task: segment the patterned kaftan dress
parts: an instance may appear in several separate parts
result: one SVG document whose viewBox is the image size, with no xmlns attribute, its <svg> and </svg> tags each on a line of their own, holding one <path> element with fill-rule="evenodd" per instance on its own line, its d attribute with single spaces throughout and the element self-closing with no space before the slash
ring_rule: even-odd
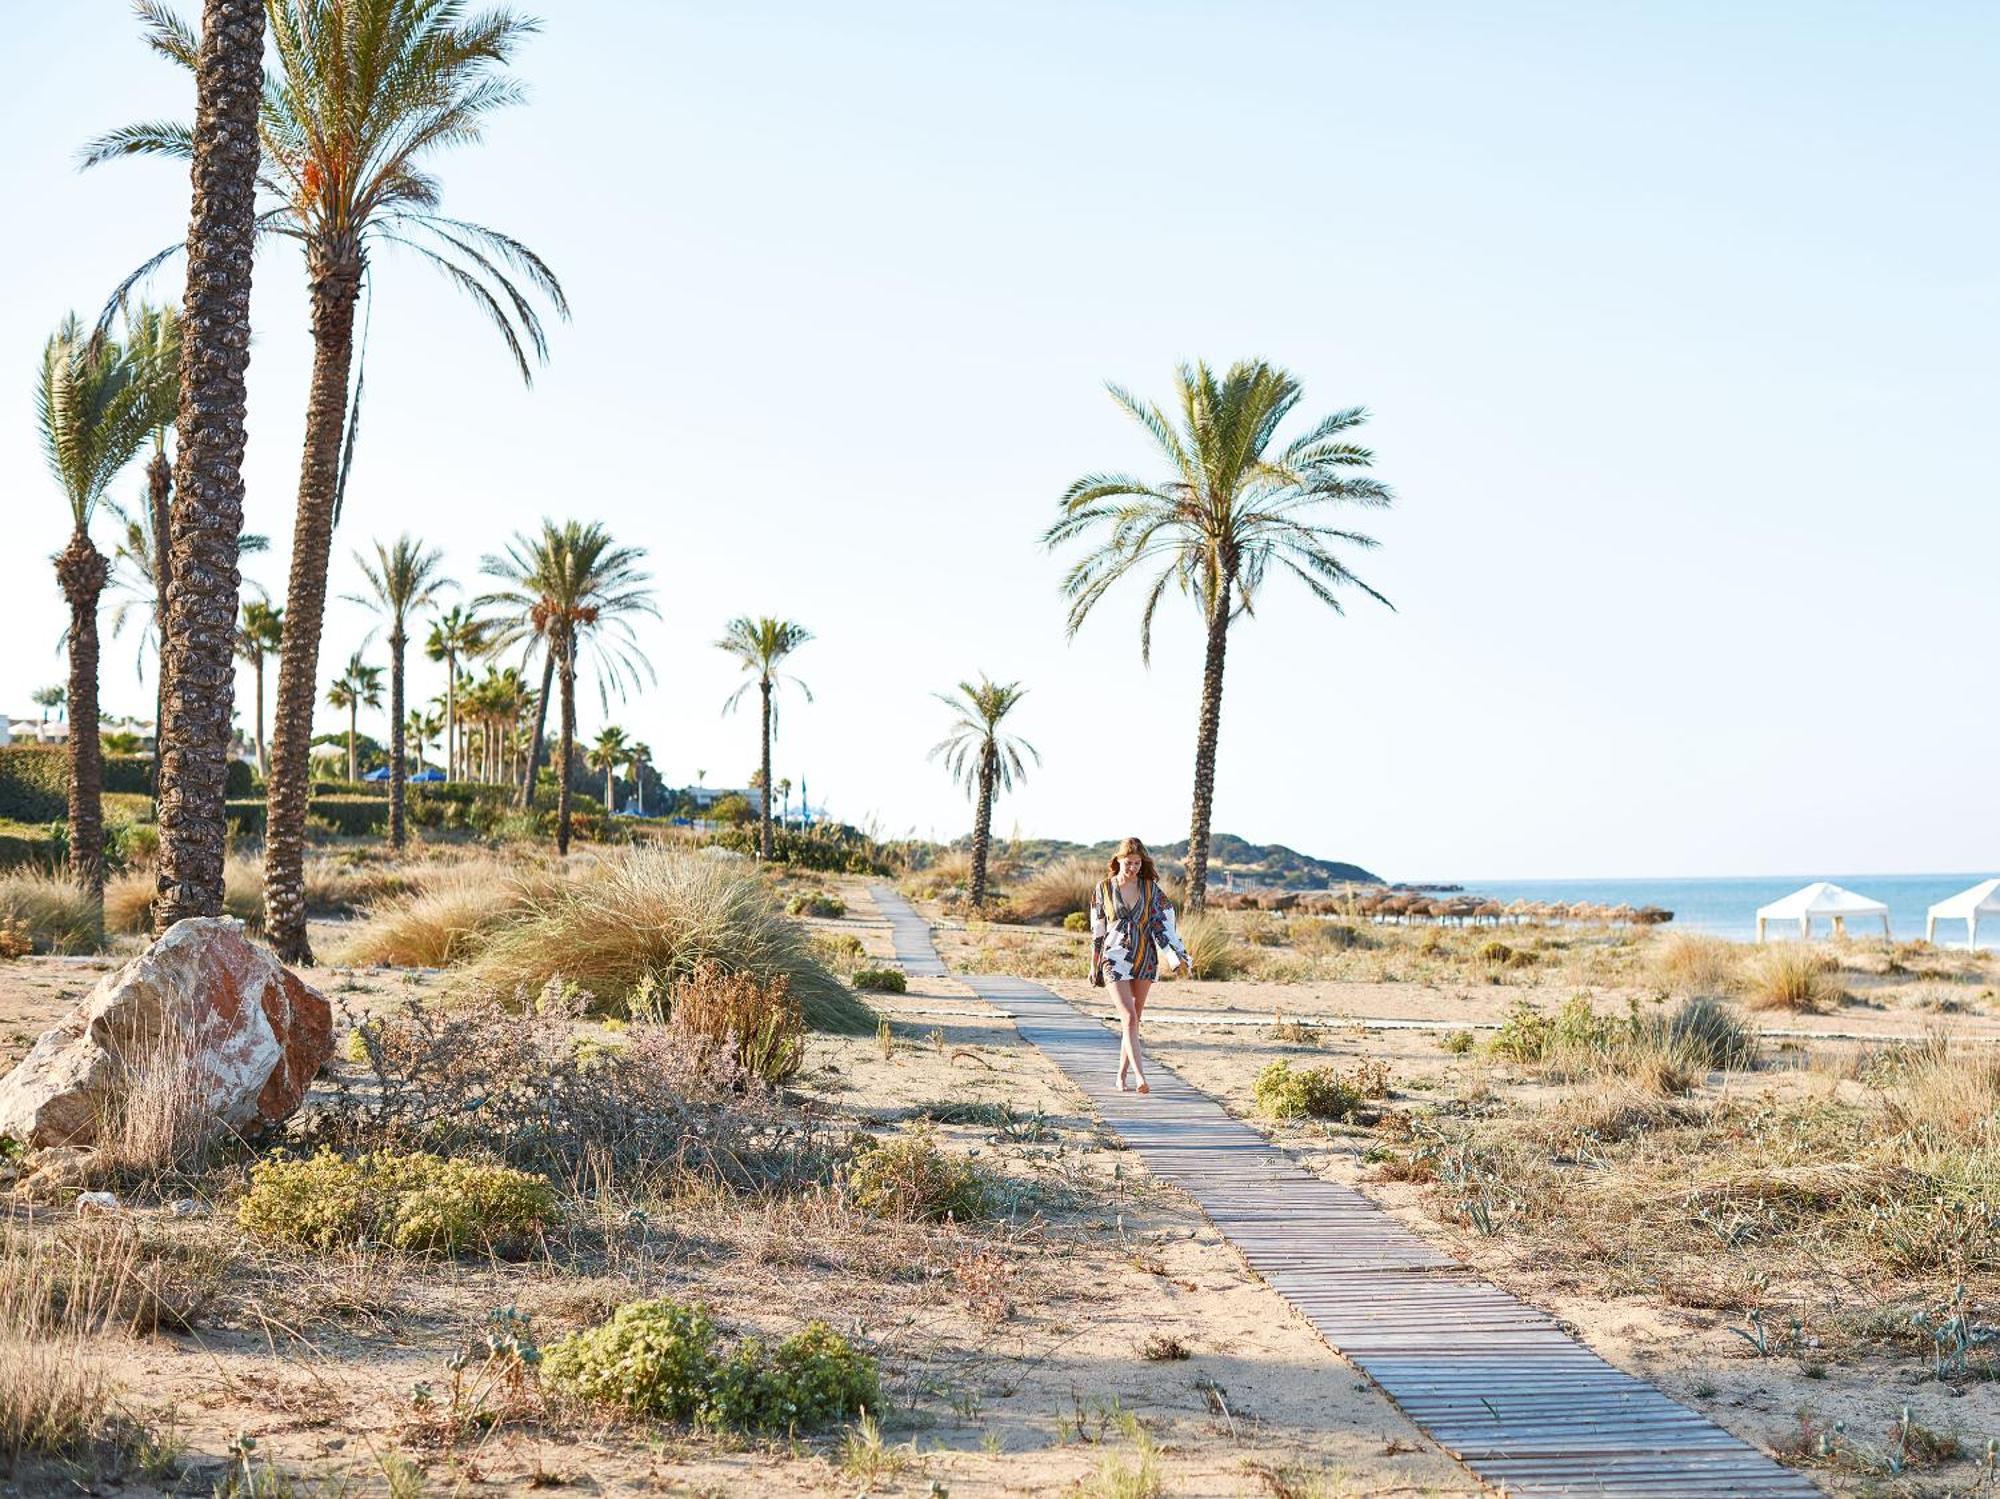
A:
<svg viewBox="0 0 2000 1499">
<path fill-rule="evenodd" d="M 1099 952 L 1106 981 L 1153 980 L 1158 976 L 1160 950 L 1164 948 L 1172 953 L 1184 970 L 1190 967 L 1187 951 L 1178 933 L 1174 911 L 1156 881 L 1141 881 L 1135 905 L 1125 905 L 1113 881 L 1101 881 L 1095 892 L 1091 919 L 1094 948 Z"/>
</svg>

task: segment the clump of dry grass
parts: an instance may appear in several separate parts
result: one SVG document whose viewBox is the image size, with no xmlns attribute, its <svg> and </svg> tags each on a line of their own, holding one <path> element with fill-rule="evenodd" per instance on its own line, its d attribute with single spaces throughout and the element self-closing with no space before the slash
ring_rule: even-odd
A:
<svg viewBox="0 0 2000 1499">
<path fill-rule="evenodd" d="M 32 942 L 36 952 L 68 954 L 94 952 L 102 946 L 101 914 L 95 900 L 69 880 L 37 871 L 22 869 L 0 875 L 0 923 Z"/>
<path fill-rule="evenodd" d="M 548 868 L 510 866 L 494 861 L 473 861 L 442 868 L 414 892 L 380 899 L 367 908 L 364 925 L 340 950 L 340 961 L 350 964 L 442 968 L 470 961 L 489 937 L 559 893 L 563 883 L 561 874 Z"/>
<path fill-rule="evenodd" d="M 1786 1010 L 1798 1013 L 1818 1012 L 1833 1009 L 1846 997 L 1838 978 L 1839 966 L 1836 960 L 1816 949 L 1794 944 L 1782 944 L 1770 947 L 1756 957 L 1747 974 L 1743 1002 L 1754 1010 Z"/>
<path fill-rule="evenodd" d="M 1989 1050 L 1953 1045 L 1943 1032 L 1933 1030 L 1920 1042 L 1897 1048 L 1878 1063 L 1876 1071 L 1889 1093 L 1888 1109 L 1897 1126 L 1909 1133 L 1941 1142 L 2000 1144 L 2000 1056 Z"/>
<path fill-rule="evenodd" d="M 104 1172 L 128 1188 L 156 1190 L 167 1182 L 194 1177 L 212 1163 L 218 1147 L 235 1135 L 217 1114 L 210 1063 L 200 1038 L 181 1027 L 173 1027 L 141 1040 L 121 1058 L 118 1081 L 100 1112 L 95 1138 Z"/>
<path fill-rule="evenodd" d="M 208 1230 L 172 1228 L 140 1219 L 122 1217 L 114 1220 L 80 1220 L 42 1232 L 0 1225 L 0 1326 L 24 1337 L 43 1339 L 81 1338 L 110 1333 L 145 1335 L 163 1329 L 186 1332 L 202 1325 L 237 1262 L 225 1239 Z"/>
<path fill-rule="evenodd" d="M 1052 862 L 1039 869 L 1010 891 L 1009 905 L 1017 919 L 1027 922 L 1059 922 L 1071 912 L 1089 912 L 1097 885 L 1105 876 L 1104 868 L 1095 861 L 1073 857 Z"/>
<path fill-rule="evenodd" d="M 87 1469 L 116 1468 L 130 1441 L 128 1424 L 115 1415 L 114 1385 L 85 1342 L 71 1337 L 55 1340 L 32 1339 L 0 1327 L 0 1458 L 9 1472 L 17 1474 L 40 1463 Z"/>
<path fill-rule="evenodd" d="M 152 928 L 152 904 L 156 891 L 155 875 L 148 870 L 128 872 L 108 882 L 104 899 L 104 918 L 107 931 L 135 935 L 149 935 Z M 263 930 L 263 880 L 261 863 L 245 856 L 231 855 L 225 862 L 224 914 L 242 921 L 249 932 Z"/>
<path fill-rule="evenodd" d="M 1245 966 L 1246 954 L 1236 935 L 1219 914 L 1199 912 L 1189 915 L 1179 923 L 1179 930 L 1190 959 L 1188 977 L 1200 980 L 1226 980 L 1239 974 Z"/>
<path fill-rule="evenodd" d="M 347 1073 L 336 1074 L 333 1100 L 306 1121 L 305 1137 L 349 1150 L 414 1149 L 452 1157 L 472 1153 L 576 1183 L 593 1201 L 611 1189 L 691 1175 L 717 1177 L 744 1185 L 818 1173 L 826 1150 L 815 1120 L 784 1107 L 781 1097 L 738 1068 L 732 1052 L 712 1046 L 694 1047 L 667 1026 L 637 1020 L 602 1040 L 579 1045 L 577 1000 L 556 985 L 525 1009 L 510 1009 L 493 998 L 466 997 L 444 1004 L 416 997 L 356 1027 L 368 1084 L 357 1088 Z M 603 1177 L 602 1191 L 585 1180 Z"/>
<path fill-rule="evenodd" d="M 622 1010 L 642 985 L 670 984 L 691 974 L 704 962 L 769 981 L 782 978 L 814 1030 L 865 1035 L 875 1028 L 875 1015 L 817 960 L 807 928 L 784 914 L 767 882 L 724 863 L 671 850 L 639 847 L 609 853 L 575 880 L 530 894 L 521 916 L 490 933 L 470 967 L 471 979 L 486 991 L 509 997 L 537 995 L 552 982 L 573 984 L 613 1010 Z"/>
<path fill-rule="evenodd" d="M 1670 994 L 1719 998 L 1731 995 L 1741 987 L 1741 951 L 1737 945 L 1719 937 L 1682 931 L 1668 936 L 1656 946 L 1649 964 L 1654 981 Z"/>
<path fill-rule="evenodd" d="M 690 974 L 673 985 L 666 1000 L 669 1031 L 683 1039 L 703 1066 L 708 1064 L 713 1053 L 726 1050 L 743 1071 L 773 1086 L 797 1076 L 804 1059 L 806 1024 L 800 1008 L 791 998 L 783 975 L 765 981 L 749 973 L 730 973 L 705 960 Z"/>
</svg>

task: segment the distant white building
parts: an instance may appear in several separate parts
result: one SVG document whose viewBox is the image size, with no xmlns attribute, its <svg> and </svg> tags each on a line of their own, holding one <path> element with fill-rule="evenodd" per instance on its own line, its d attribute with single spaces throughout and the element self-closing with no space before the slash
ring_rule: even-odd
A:
<svg viewBox="0 0 2000 1499">
<path fill-rule="evenodd" d="M 757 788 L 725 788 L 697 785 L 683 788 L 682 792 L 700 809 L 707 809 L 726 797 L 737 796 L 744 798 L 754 810 L 762 814 L 762 792 Z"/>
</svg>

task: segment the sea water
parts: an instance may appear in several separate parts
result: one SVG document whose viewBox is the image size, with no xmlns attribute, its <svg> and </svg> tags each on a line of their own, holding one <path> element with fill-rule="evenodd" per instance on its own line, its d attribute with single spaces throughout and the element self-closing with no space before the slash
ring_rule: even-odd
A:
<svg viewBox="0 0 2000 1499">
<path fill-rule="evenodd" d="M 1999 874 L 2000 870 L 1960 874 L 1826 875 L 1714 878 L 1628 878 L 1585 880 L 1464 880 L 1465 890 L 1507 905 L 1517 900 L 1605 905 L 1658 906 L 1674 912 L 1673 927 L 1706 932 L 1738 940 L 1755 939 L 1755 911 L 1821 878 L 1889 906 L 1892 932 L 1897 939 L 1924 938 L 1928 906 Z M 1963 920 L 1940 922 L 1938 937 L 1942 945 L 1963 945 L 1967 933 Z M 2000 916 L 1982 919 L 1980 935 L 1982 948 L 2000 948 Z M 1851 935 L 1879 935 L 1879 919 L 1857 918 L 1847 923 Z M 1774 924 L 1771 936 L 1796 936 L 1796 922 Z M 1831 932 L 1830 924 L 1816 918 L 1814 933 Z"/>
</svg>

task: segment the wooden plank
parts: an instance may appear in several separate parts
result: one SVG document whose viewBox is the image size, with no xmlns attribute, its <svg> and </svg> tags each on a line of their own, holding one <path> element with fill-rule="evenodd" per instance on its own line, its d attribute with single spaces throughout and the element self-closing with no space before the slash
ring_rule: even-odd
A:
<svg viewBox="0 0 2000 1499">
<path fill-rule="evenodd" d="M 963 980 L 983 1000 L 1006 1009 L 1020 1034 L 1057 1065 L 1153 1174 L 1186 1190 L 1251 1267 L 1419 1426 L 1482 1481 L 1511 1496 L 1668 1496 L 1672 1499 L 1795 1498 L 1820 1492 L 1813 1483 L 1645 1382 L 1614 1368 L 1570 1337 L 1546 1313 L 1477 1278 L 1352 1188 L 1315 1177 L 1216 1102 L 1155 1061 L 1150 1095 L 1120 1093 L 1115 1086 L 1116 1051 L 1105 1024 L 1030 981 L 997 975 Z M 900 895 L 879 884 L 871 887 L 906 973 L 943 974 L 927 925 Z"/>
</svg>

